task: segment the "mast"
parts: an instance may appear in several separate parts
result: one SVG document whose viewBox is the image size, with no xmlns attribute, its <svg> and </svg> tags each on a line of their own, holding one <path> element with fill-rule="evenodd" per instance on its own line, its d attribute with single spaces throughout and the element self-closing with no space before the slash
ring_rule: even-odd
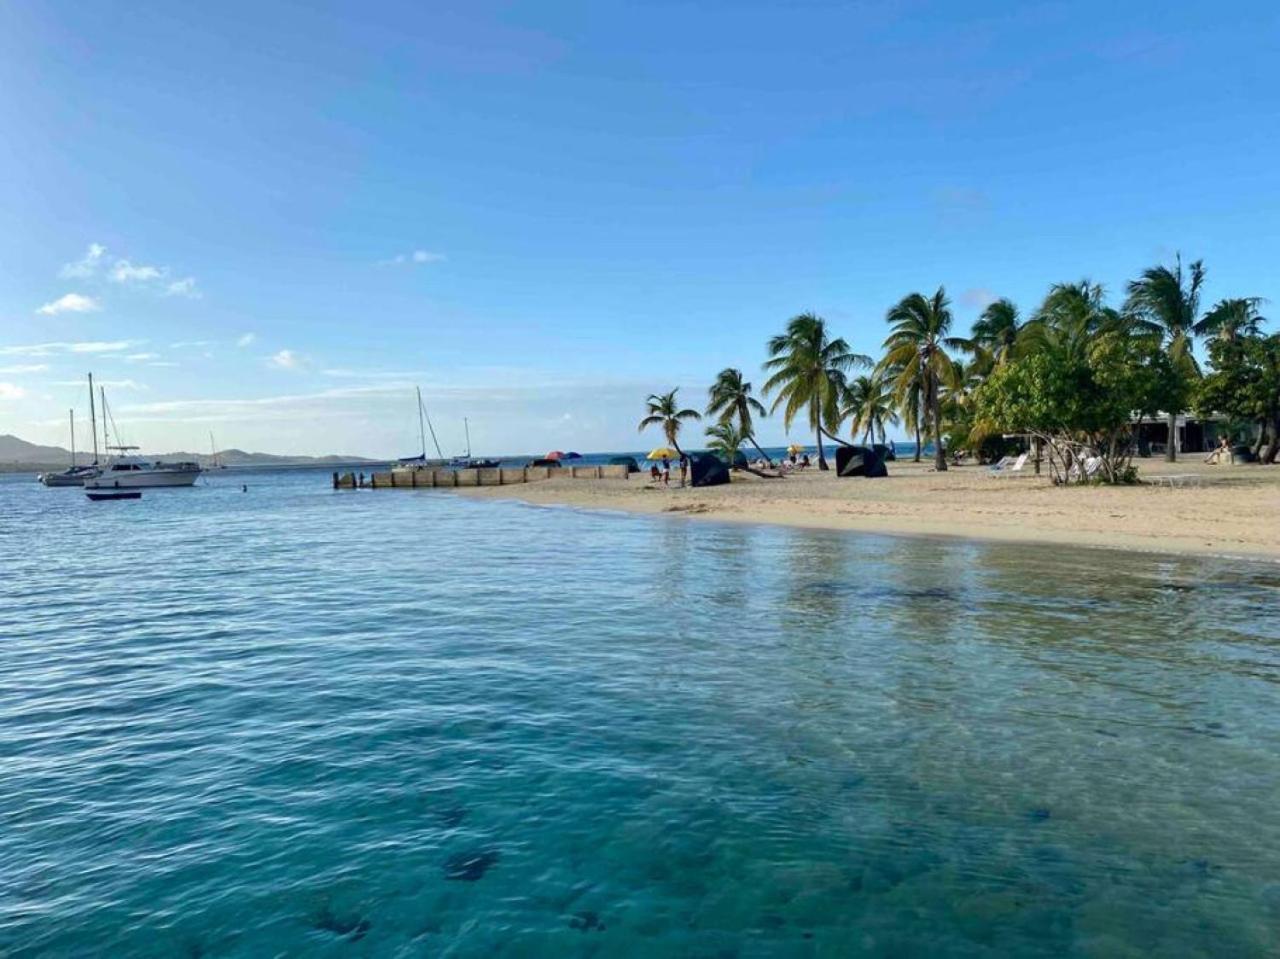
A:
<svg viewBox="0 0 1280 959">
<path fill-rule="evenodd" d="M 108 430 L 108 411 L 105 396 L 105 387 L 99 386 L 101 404 L 104 414 L 103 430 L 104 450 L 110 449 Z"/>
<path fill-rule="evenodd" d="M 423 408 L 420 387 L 416 387 L 419 418 L 421 453 L 422 458 L 425 464 L 426 457 L 425 436 L 424 425 Z"/>
<path fill-rule="evenodd" d="M 91 431 L 93 443 L 93 465 L 97 467 L 99 460 L 97 438 L 96 419 L 92 373 L 88 373 L 89 387 L 89 395 L 91 410 Z"/>
<path fill-rule="evenodd" d="M 212 431 L 209 432 L 210 441 L 210 465 L 213 466 L 217 465 L 215 450 L 215 443 Z"/>
<path fill-rule="evenodd" d="M 74 415 L 74 408 L 69 411 L 70 437 L 71 469 L 74 470 L 76 465 L 75 450 Z"/>
<path fill-rule="evenodd" d="M 464 431 L 466 439 L 466 454 L 467 459 L 471 459 L 471 451 L 469 435 L 469 426 L 467 418 L 464 416 Z"/>
</svg>

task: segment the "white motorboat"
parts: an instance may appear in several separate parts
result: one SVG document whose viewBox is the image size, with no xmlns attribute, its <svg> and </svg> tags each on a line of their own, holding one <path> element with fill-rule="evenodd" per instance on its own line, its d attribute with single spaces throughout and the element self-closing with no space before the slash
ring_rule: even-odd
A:
<svg viewBox="0 0 1280 959">
<path fill-rule="evenodd" d="M 137 447 L 111 447 L 121 453 L 96 475 L 83 482 L 85 490 L 130 489 L 165 487 L 191 487 L 203 471 L 199 464 L 192 462 L 174 462 L 148 461 L 140 457 L 124 454 Z"/>
</svg>

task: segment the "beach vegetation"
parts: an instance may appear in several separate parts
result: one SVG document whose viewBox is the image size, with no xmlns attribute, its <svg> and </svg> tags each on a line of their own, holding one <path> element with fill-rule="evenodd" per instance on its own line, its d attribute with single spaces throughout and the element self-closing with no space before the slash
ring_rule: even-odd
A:
<svg viewBox="0 0 1280 959">
<path fill-rule="evenodd" d="M 712 424 L 705 430 L 708 438 L 707 449 L 719 457 L 732 469 L 737 469 L 742 447 L 748 438 L 734 422 L 721 421 Z"/>
<path fill-rule="evenodd" d="M 649 395 L 646 401 L 647 415 L 639 422 L 638 429 L 642 432 L 651 426 L 659 426 L 668 444 L 683 456 L 684 452 L 679 445 L 678 439 L 683 424 L 688 421 L 696 421 L 701 419 L 701 415 L 698 411 L 688 408 L 681 409 L 677 399 L 678 387 L 666 393 Z"/>
<path fill-rule="evenodd" d="M 1220 414 L 1253 426 L 1252 451 L 1261 463 L 1274 463 L 1280 453 L 1280 334 L 1265 336 L 1257 333 L 1237 334 L 1228 337 L 1218 336 L 1208 346 L 1211 369 L 1196 386 L 1195 407 L 1202 415 Z"/>
<path fill-rule="evenodd" d="M 888 374 L 885 369 L 877 368 L 869 374 L 858 376 L 849 383 L 843 402 L 842 417 L 850 420 L 850 433 L 856 440 L 860 433 L 864 444 L 873 444 L 879 436 L 879 443 L 885 443 L 887 437 L 886 424 L 896 425 L 899 421 Z"/>
<path fill-rule="evenodd" d="M 771 338 L 768 343 L 768 358 L 763 366 L 770 375 L 763 388 L 764 395 L 774 395 L 770 413 L 782 408 L 784 425 L 788 430 L 798 414 L 805 413 L 816 440 L 819 470 L 830 469 L 824 454 L 823 437 L 842 443 L 836 436 L 842 420 L 843 402 L 847 392 L 847 374 L 857 368 L 873 366 L 870 358 L 854 352 L 844 339 L 831 337 L 824 319 L 811 312 L 792 317 L 783 333 Z"/>
<path fill-rule="evenodd" d="M 772 466 L 772 460 L 756 442 L 754 436 L 754 416 L 764 417 L 768 415 L 764 405 L 752 395 L 753 387 L 745 378 L 740 369 L 730 367 L 721 370 L 710 388 L 706 415 L 716 417 L 718 425 L 736 424 L 740 445 L 749 442 L 765 462 Z"/>
</svg>

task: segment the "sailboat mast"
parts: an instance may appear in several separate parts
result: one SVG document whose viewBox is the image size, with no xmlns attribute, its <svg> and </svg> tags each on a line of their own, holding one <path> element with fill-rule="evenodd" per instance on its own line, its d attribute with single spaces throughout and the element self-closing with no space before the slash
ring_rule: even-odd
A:
<svg viewBox="0 0 1280 959">
<path fill-rule="evenodd" d="M 104 450 L 109 450 L 110 446 L 108 431 L 108 411 L 105 396 L 105 388 L 101 386 L 99 388 L 101 406 L 104 414 L 103 431 Z"/>
<path fill-rule="evenodd" d="M 97 467 L 99 460 L 96 423 L 96 416 L 94 402 L 94 394 L 92 373 L 88 373 L 89 389 L 89 395 L 91 410 L 91 432 L 93 444 L 93 465 Z"/>
<path fill-rule="evenodd" d="M 467 418 L 464 416 L 464 430 L 466 441 L 466 456 L 469 460 L 471 457 L 471 449 L 469 435 L 469 424 Z"/>
<path fill-rule="evenodd" d="M 424 426 L 423 409 L 420 387 L 415 387 L 416 391 L 418 407 L 420 434 L 421 454 L 424 464 L 426 459 L 425 434 Z"/>
<path fill-rule="evenodd" d="M 75 446 L 74 408 L 69 411 L 70 439 L 71 467 L 73 471 L 76 465 Z"/>
</svg>

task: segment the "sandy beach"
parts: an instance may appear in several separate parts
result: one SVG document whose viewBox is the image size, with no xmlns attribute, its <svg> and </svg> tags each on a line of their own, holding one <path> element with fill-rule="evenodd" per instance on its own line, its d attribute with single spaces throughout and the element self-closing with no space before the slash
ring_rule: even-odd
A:
<svg viewBox="0 0 1280 959">
<path fill-rule="evenodd" d="M 1149 481 L 1168 475 L 1197 477 L 1198 485 L 1164 485 L 1053 487 L 1046 477 L 1026 476 L 993 477 L 984 466 L 963 466 L 938 474 L 929 463 L 894 462 L 886 480 L 842 479 L 815 469 L 774 481 L 736 472 L 730 485 L 703 489 L 652 486 L 646 472 L 627 481 L 559 478 L 525 485 L 457 490 L 473 498 L 515 499 L 533 504 L 616 510 L 720 521 L 778 524 L 797 527 L 1014 542 L 1028 542 L 1192 554 L 1243 556 L 1280 559 L 1280 468 L 1254 465 L 1207 465 L 1195 456 L 1172 464 L 1154 459 L 1139 461 L 1140 475 Z"/>
</svg>

